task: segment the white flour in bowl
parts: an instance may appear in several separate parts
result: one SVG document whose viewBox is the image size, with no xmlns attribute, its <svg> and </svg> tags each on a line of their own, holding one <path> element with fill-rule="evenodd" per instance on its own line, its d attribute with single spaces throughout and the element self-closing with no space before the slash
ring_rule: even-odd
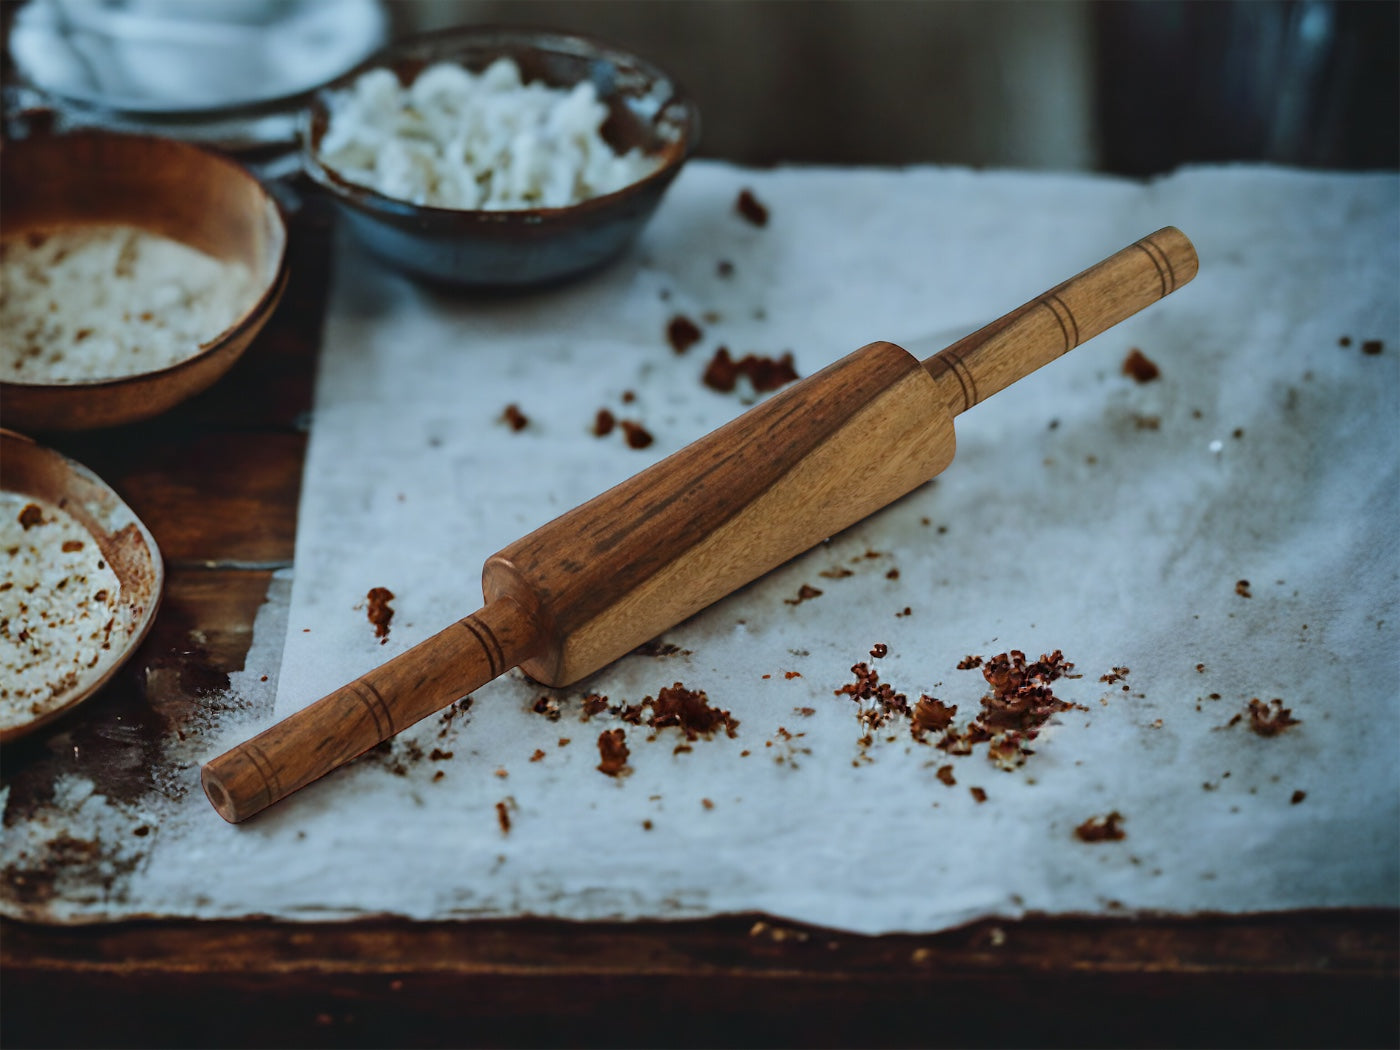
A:
<svg viewBox="0 0 1400 1050">
<path fill-rule="evenodd" d="M 216 259 L 186 245 L 127 225 L 93 225 L 27 231 L 0 239 L 0 377 L 9 382 L 54 384 L 117 378 L 162 369 L 187 358 L 230 327 L 251 304 L 256 290 L 251 271 L 241 263 Z"/>
<path fill-rule="evenodd" d="M 535 80 L 524 84 L 516 62 L 501 57 L 477 75 L 453 63 L 439 63 L 424 69 L 406 89 L 389 69 L 373 69 L 358 77 L 351 88 L 331 97 L 328 128 L 318 147 L 319 160 L 346 180 L 411 203 L 451 209 L 515 210 L 564 207 L 619 190 L 655 171 L 660 161 L 635 149 L 619 156 L 600 134 L 609 113 L 590 82 L 555 89 Z"/>
<path fill-rule="evenodd" d="M 112 658 L 117 619 L 120 581 L 105 561 L 94 539 L 75 518 L 53 505 L 16 492 L 0 492 L 0 731 L 14 728 L 50 708 Z"/>
</svg>

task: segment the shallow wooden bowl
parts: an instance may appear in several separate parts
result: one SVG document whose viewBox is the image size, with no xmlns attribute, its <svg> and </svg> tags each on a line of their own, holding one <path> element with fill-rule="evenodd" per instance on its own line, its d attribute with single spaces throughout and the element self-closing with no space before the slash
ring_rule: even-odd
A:
<svg viewBox="0 0 1400 1050">
<path fill-rule="evenodd" d="M 239 261 L 250 269 L 259 291 L 233 325 L 204 343 L 189 357 L 168 367 L 118 378 L 50 383 L 15 382 L 0 376 L 0 413 L 6 425 L 28 431 L 87 429 L 129 422 L 155 416 L 209 387 L 233 365 L 269 318 L 286 284 L 286 228 L 275 201 L 251 173 L 226 157 L 193 145 L 157 137 L 85 132 L 61 136 L 43 136 L 6 144 L 0 152 L 0 211 L 6 236 L 56 225 L 130 224 L 183 243 L 222 260 Z"/>
<path fill-rule="evenodd" d="M 308 108 L 303 136 L 303 169 L 332 196 L 356 236 L 375 254 L 410 273 L 436 283 L 491 288 L 532 286 L 560 282 L 597 269 L 620 255 L 645 226 L 699 140 L 699 113 L 693 102 L 669 76 L 637 56 L 581 36 L 530 29 L 477 27 L 434 32 L 393 45 L 317 93 Z M 348 89 L 359 75 L 373 68 L 390 68 L 406 86 L 428 65 L 448 60 L 477 73 L 501 56 L 515 60 L 525 79 L 563 88 L 591 80 L 609 113 L 600 134 L 618 153 L 637 148 L 661 160 L 655 171 L 622 189 L 566 207 L 511 210 L 451 209 L 412 204 L 348 181 L 320 161 L 319 146 L 328 126 L 330 94 Z"/>
<path fill-rule="evenodd" d="M 12 716 L 8 709 L 0 728 L 0 743 L 5 743 L 50 722 L 96 693 L 137 649 L 152 625 L 163 593 L 164 571 L 160 553 L 152 536 L 130 508 L 93 472 L 60 454 L 12 431 L 0 429 L 0 490 L 46 501 L 67 512 L 85 528 L 121 584 L 116 621 L 110 648 L 68 688 Z"/>
</svg>

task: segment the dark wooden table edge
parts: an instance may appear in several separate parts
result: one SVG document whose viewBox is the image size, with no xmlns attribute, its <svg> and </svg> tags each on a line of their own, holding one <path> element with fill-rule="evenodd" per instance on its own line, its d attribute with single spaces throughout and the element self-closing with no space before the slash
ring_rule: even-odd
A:
<svg viewBox="0 0 1400 1050">
<path fill-rule="evenodd" d="M 988 919 L 934 934 L 857 935 L 750 914 L 667 922 L 573 922 L 532 918 L 418 922 L 386 917 L 343 922 L 153 920 L 65 927 L 0 920 L 5 1046 L 975 1046 L 1393 1046 L 1400 1042 L 1400 910 L 1319 909 L 1245 915 L 1095 917 L 1032 915 L 1014 920 Z"/>
</svg>

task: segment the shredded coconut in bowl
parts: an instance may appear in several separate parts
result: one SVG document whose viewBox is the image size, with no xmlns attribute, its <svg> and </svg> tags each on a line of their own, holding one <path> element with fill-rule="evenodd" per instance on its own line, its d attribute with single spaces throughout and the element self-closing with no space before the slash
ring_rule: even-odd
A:
<svg viewBox="0 0 1400 1050">
<path fill-rule="evenodd" d="M 56 506 L 16 492 L 0 492 L 0 731 L 11 730 L 56 707 L 81 686 L 99 676 L 116 656 L 112 634 L 125 638 L 124 624 L 118 622 L 120 583 L 114 571 L 105 562 L 95 540 L 77 520 Z"/>
<path fill-rule="evenodd" d="M 656 170 L 660 162 L 636 149 L 618 155 L 600 135 L 609 111 L 586 80 L 571 88 L 553 88 L 537 81 L 525 83 L 515 61 L 500 57 L 478 75 L 454 63 L 438 63 L 424 69 L 406 89 L 389 69 L 374 69 L 359 76 L 349 89 L 330 95 L 328 125 L 317 150 L 320 161 L 344 179 L 387 196 L 420 205 L 461 210 L 517 210 L 564 207 L 619 190 Z"/>
<path fill-rule="evenodd" d="M 118 378 L 163 369 L 190 357 L 232 325 L 252 303 L 257 290 L 251 271 L 244 264 L 217 259 L 176 241 L 125 225 L 84 225 L 23 232 L 0 239 L 0 377 L 9 382 L 55 384 Z"/>
</svg>

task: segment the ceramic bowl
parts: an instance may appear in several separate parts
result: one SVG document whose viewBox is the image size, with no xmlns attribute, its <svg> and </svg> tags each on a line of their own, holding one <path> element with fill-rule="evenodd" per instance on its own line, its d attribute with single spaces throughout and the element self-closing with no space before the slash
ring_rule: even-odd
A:
<svg viewBox="0 0 1400 1050">
<path fill-rule="evenodd" d="M 204 148 L 159 137 L 82 132 L 63 136 L 43 136 L 7 143 L 0 153 L 0 212 L 6 237 L 59 227 L 116 224 L 133 226 L 173 239 L 222 260 L 241 262 L 252 273 L 254 287 L 246 307 L 229 327 L 193 349 L 190 356 L 168 367 L 111 379 L 40 383 L 0 378 L 0 412 L 7 426 L 28 431 L 71 430 L 108 426 L 153 417 L 212 385 L 234 364 L 269 318 L 281 296 L 287 279 L 285 224 L 276 203 L 257 179 L 237 163 Z"/>
<path fill-rule="evenodd" d="M 62 688 L 29 702 L 6 698 L 0 710 L 0 744 L 11 741 L 55 719 L 96 693 L 137 649 L 153 623 L 163 593 L 164 569 L 156 541 L 132 510 L 95 473 L 54 451 L 11 431 L 0 429 L 0 490 L 21 498 L 38 499 L 69 514 L 85 531 L 120 583 L 108 644 Z"/>
<path fill-rule="evenodd" d="M 699 119 L 696 107 L 667 75 L 640 58 L 587 38 L 559 33 L 505 28 L 470 28 L 433 33 L 392 46 L 313 96 L 302 133 L 305 171 L 336 200 L 354 233 L 373 253 L 418 277 L 458 286 L 517 287 L 559 282 L 591 271 L 618 257 L 643 228 L 697 143 Z M 389 68 L 406 87 L 426 66 L 447 60 L 478 73 L 500 56 L 514 59 L 526 82 L 539 80 L 553 87 L 569 87 L 589 79 L 609 111 L 601 135 L 619 154 L 635 147 L 661 159 L 656 170 L 621 190 L 567 207 L 520 210 L 460 210 L 419 205 L 386 196 L 348 181 L 320 162 L 319 147 L 328 125 L 331 93 L 346 90 L 360 74 L 375 68 Z"/>
</svg>

